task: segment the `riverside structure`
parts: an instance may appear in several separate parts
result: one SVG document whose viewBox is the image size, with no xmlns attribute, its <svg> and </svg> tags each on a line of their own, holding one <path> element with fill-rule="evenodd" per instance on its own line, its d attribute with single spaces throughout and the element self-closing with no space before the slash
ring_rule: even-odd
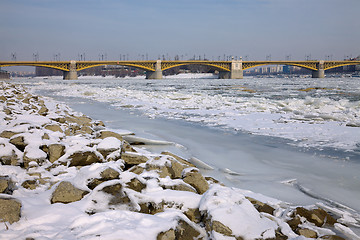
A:
<svg viewBox="0 0 360 240">
<path fill-rule="evenodd" d="M 76 72 L 89 68 L 106 65 L 116 65 L 134 67 L 146 71 L 146 79 L 162 79 L 164 70 L 186 65 L 200 65 L 209 66 L 219 71 L 219 79 L 242 79 L 244 70 L 255 67 L 269 65 L 287 65 L 300 67 L 311 70 L 312 70 L 312 78 L 325 78 L 325 70 L 348 65 L 360 65 L 360 61 L 312 61 L 244 61 L 240 60 L 222 61 L 196 60 L 185 60 L 187 61 L 177 60 L 173 61 L 169 60 L 151 60 L 141 61 L 137 60 L 133 61 L 78 61 L 73 60 L 69 61 L 0 61 L 0 67 L 15 66 L 35 66 L 46 67 L 56 69 L 63 71 L 63 79 L 68 80 L 75 80 L 79 78 Z"/>
</svg>

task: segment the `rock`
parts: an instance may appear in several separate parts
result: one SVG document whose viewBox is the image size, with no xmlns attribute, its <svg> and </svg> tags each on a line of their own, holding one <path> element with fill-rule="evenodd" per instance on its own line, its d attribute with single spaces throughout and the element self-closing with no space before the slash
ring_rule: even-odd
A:
<svg viewBox="0 0 360 240">
<path fill-rule="evenodd" d="M 92 163 L 102 162 L 97 155 L 93 152 L 89 151 L 84 151 L 86 152 L 76 152 L 74 153 L 69 157 L 70 161 L 70 166 L 84 166 L 94 164 Z"/>
<path fill-rule="evenodd" d="M 4 96 L 0 96 L 0 101 L 2 102 L 4 102 L 8 99 Z"/>
<path fill-rule="evenodd" d="M 290 226 L 293 231 L 297 231 L 295 230 L 297 229 L 299 224 L 301 224 L 301 221 L 299 217 L 297 215 L 296 217 L 292 219 L 287 222 L 289 226 Z"/>
<path fill-rule="evenodd" d="M 120 174 L 119 173 L 119 172 L 111 168 L 109 168 L 105 169 L 103 172 L 102 171 L 100 175 L 102 180 L 106 181 L 116 179 L 118 179 Z"/>
<path fill-rule="evenodd" d="M 49 145 L 48 149 L 49 161 L 52 163 L 56 161 L 62 156 L 64 155 L 65 151 L 65 146 L 61 144 L 52 144 L 50 145 Z"/>
<path fill-rule="evenodd" d="M 112 137 L 107 137 L 109 138 L 105 138 L 98 144 L 97 149 L 104 157 L 105 158 L 111 153 L 115 151 L 118 151 L 120 154 L 121 149 L 121 145 L 122 145 L 121 141 L 116 138 Z"/>
<path fill-rule="evenodd" d="M 170 189 L 178 191 L 187 191 L 197 193 L 197 191 L 193 188 L 192 187 L 185 184 L 176 184 L 178 185 L 164 186 L 165 189 Z"/>
<path fill-rule="evenodd" d="M 29 152 L 25 151 L 23 159 L 24 168 L 27 168 L 41 164 L 46 161 L 47 154 L 43 151 L 39 149 L 36 149 L 32 151 L 36 151 L 37 154 L 31 153 L 31 156 Z"/>
<path fill-rule="evenodd" d="M 263 212 L 273 215 L 273 213 L 275 209 L 272 207 L 255 199 L 248 197 L 247 198 L 254 206 L 259 212 Z"/>
<path fill-rule="evenodd" d="M 220 222 L 218 221 L 212 221 L 211 226 L 211 230 L 212 230 L 226 236 L 232 236 L 232 231 L 231 229 Z"/>
<path fill-rule="evenodd" d="M 57 203 L 65 203 L 65 204 L 81 200 L 88 192 L 77 188 L 73 186 L 70 182 L 64 181 L 58 185 L 56 189 L 53 193 L 52 195 L 51 202 L 52 204 Z"/>
<path fill-rule="evenodd" d="M 320 240 L 321 239 L 328 240 L 345 240 L 345 239 L 339 236 L 333 235 L 324 235 L 326 236 L 321 236 Z"/>
<path fill-rule="evenodd" d="M 196 167 L 195 165 L 180 157 L 170 152 L 165 151 L 160 154 L 171 156 L 173 157 L 181 163 L 187 166 L 192 167 Z"/>
<path fill-rule="evenodd" d="M 4 164 L 5 165 L 14 165 L 12 166 L 18 165 L 20 159 L 19 158 L 16 154 L 14 150 L 12 150 L 11 153 L 11 155 L 7 156 L 1 156 L 0 158 L 0 162 Z"/>
<path fill-rule="evenodd" d="M 146 165 L 146 170 L 149 171 L 155 170 L 159 175 L 159 178 L 163 178 L 167 177 L 167 176 L 171 178 L 172 174 L 170 172 L 168 167 L 164 166 L 160 166 L 149 164 Z"/>
<path fill-rule="evenodd" d="M 129 171 L 134 173 L 137 174 L 141 174 L 145 169 L 137 165 L 134 166 L 129 169 Z"/>
<path fill-rule="evenodd" d="M 44 106 L 42 106 L 38 112 L 39 115 L 46 116 L 49 110 Z"/>
<path fill-rule="evenodd" d="M 296 232 L 298 232 L 298 234 L 303 236 L 307 238 L 317 238 L 317 233 L 315 231 L 308 229 L 300 229 Z"/>
<path fill-rule="evenodd" d="M 159 233 L 156 239 L 159 240 L 174 240 L 176 239 L 175 234 L 175 230 L 173 229 L 172 229 L 168 230 L 169 231 Z"/>
<path fill-rule="evenodd" d="M 22 187 L 26 188 L 27 189 L 33 190 L 36 189 L 37 185 L 37 181 L 35 180 L 27 180 L 22 183 Z"/>
<path fill-rule="evenodd" d="M 6 130 L 2 132 L 1 131 L 0 137 L 2 138 L 6 138 L 10 139 L 11 137 L 17 134 L 18 134 L 18 133 L 10 131 L 6 131 Z"/>
<path fill-rule="evenodd" d="M 133 148 L 131 146 L 127 141 L 123 141 L 122 148 L 122 152 L 135 152 L 137 151 Z"/>
<path fill-rule="evenodd" d="M 101 131 L 98 138 L 103 139 L 109 137 L 114 137 L 120 140 L 121 141 L 123 140 L 122 136 L 119 134 L 114 132 L 108 131 Z"/>
<path fill-rule="evenodd" d="M 302 207 L 297 207 L 296 210 L 296 214 L 301 215 L 299 216 L 305 217 L 308 221 L 313 223 L 317 226 L 320 227 L 327 223 L 331 225 L 333 225 L 337 221 L 332 217 L 325 211 L 319 208 L 317 209 L 309 210 Z"/>
<path fill-rule="evenodd" d="M 10 199 L 0 198 L 0 221 L 3 222 L 8 222 L 11 224 L 20 220 L 21 214 L 21 203 L 15 199 Z"/>
<path fill-rule="evenodd" d="M 86 116 L 66 116 L 65 119 L 66 122 L 71 123 L 75 123 L 79 125 L 85 125 L 90 126 L 91 124 L 89 123 L 93 120 L 92 119 Z"/>
<path fill-rule="evenodd" d="M 5 193 L 5 192 L 8 188 L 9 187 L 9 183 L 7 179 L 0 179 L 0 193 Z"/>
<path fill-rule="evenodd" d="M 192 222 L 199 223 L 201 222 L 201 217 L 202 217 L 198 208 L 194 208 L 194 209 L 191 208 L 189 209 L 184 213 Z"/>
<path fill-rule="evenodd" d="M 90 182 L 89 182 L 87 186 L 91 189 L 93 189 L 97 186 L 106 181 L 117 179 L 119 178 L 119 172 L 111 168 L 107 168 L 100 174 L 101 178 L 99 179 L 94 179 Z"/>
<path fill-rule="evenodd" d="M 159 204 L 153 202 L 147 201 L 149 202 L 139 203 L 140 209 L 140 213 L 150 214 L 153 215 L 157 213 L 165 211 L 164 210 L 164 202 L 159 203 Z"/>
<path fill-rule="evenodd" d="M 136 178 L 132 178 L 134 179 L 131 179 L 131 181 L 127 183 L 127 187 L 135 191 L 140 192 L 145 188 L 146 188 L 146 184 L 143 183 Z"/>
<path fill-rule="evenodd" d="M 125 161 L 126 164 L 135 165 L 142 163 L 144 163 L 148 161 L 148 158 L 145 156 L 135 153 L 126 152 L 121 154 L 121 159 Z"/>
<path fill-rule="evenodd" d="M 195 228 L 185 221 L 183 220 L 179 220 L 178 224 L 175 230 L 176 239 L 179 240 L 199 239 L 202 239 L 200 235 L 201 235 L 199 231 L 195 229 Z"/>
<path fill-rule="evenodd" d="M 46 125 L 45 128 L 45 129 L 55 132 L 59 131 L 57 132 L 63 132 L 62 128 L 58 125 L 54 124 L 50 125 Z"/>
<path fill-rule="evenodd" d="M 209 186 L 206 180 L 205 179 L 198 171 L 193 170 L 189 172 L 186 172 L 183 180 L 183 181 L 187 183 L 195 188 L 199 194 L 203 194 L 205 192 L 209 189 Z"/>
<path fill-rule="evenodd" d="M 43 141 L 44 139 L 48 140 L 51 138 L 49 136 L 46 132 L 42 137 Z"/>
<path fill-rule="evenodd" d="M 174 179 L 178 179 L 182 177 L 182 172 L 185 168 L 182 164 L 177 161 L 173 160 L 171 160 L 171 167 L 169 168 L 168 169 L 171 174 L 171 178 Z"/>
<path fill-rule="evenodd" d="M 27 145 L 24 141 L 24 137 L 22 136 L 17 136 L 19 137 L 12 138 L 10 139 L 10 143 L 16 146 L 20 151 L 24 151 L 24 150 Z"/>
<path fill-rule="evenodd" d="M 128 206 L 131 202 L 129 198 L 125 192 L 123 191 L 123 187 L 120 183 L 116 183 L 116 184 L 104 187 L 102 190 L 104 192 L 113 196 L 109 202 L 110 205 L 127 204 Z"/>
</svg>

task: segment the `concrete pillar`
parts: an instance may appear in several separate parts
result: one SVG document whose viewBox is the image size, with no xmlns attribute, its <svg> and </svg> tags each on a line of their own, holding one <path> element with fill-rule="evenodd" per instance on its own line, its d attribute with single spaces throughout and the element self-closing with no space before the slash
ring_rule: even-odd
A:
<svg viewBox="0 0 360 240">
<path fill-rule="evenodd" d="M 73 61 L 70 61 L 69 67 L 69 71 L 64 71 L 63 78 L 65 80 L 76 80 L 78 79 L 76 67 L 76 61 L 72 60 Z"/>
<path fill-rule="evenodd" d="M 323 78 L 325 77 L 324 62 L 322 59 L 317 65 L 317 69 L 319 70 L 313 70 L 312 73 L 312 78 Z"/>
<path fill-rule="evenodd" d="M 231 67 L 230 78 L 233 79 L 243 79 L 243 75 L 242 60 L 232 60 Z"/>
<path fill-rule="evenodd" d="M 219 79 L 243 79 L 243 73 L 242 64 L 242 60 L 232 60 L 231 65 L 230 67 L 231 71 L 220 71 L 219 74 Z"/>
<path fill-rule="evenodd" d="M 146 74 L 146 79 L 162 79 L 163 77 L 162 71 L 161 68 L 161 60 L 157 60 L 155 66 L 155 71 L 147 71 Z"/>
</svg>

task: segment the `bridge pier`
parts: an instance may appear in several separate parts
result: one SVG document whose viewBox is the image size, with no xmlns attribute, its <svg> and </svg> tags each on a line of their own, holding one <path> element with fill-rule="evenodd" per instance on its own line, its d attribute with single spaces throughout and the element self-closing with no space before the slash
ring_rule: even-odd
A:
<svg viewBox="0 0 360 240">
<path fill-rule="evenodd" d="M 243 75 L 242 60 L 232 60 L 230 69 L 232 69 L 229 72 L 225 71 L 220 71 L 219 74 L 219 79 L 243 79 Z"/>
<path fill-rule="evenodd" d="M 157 60 L 155 64 L 155 71 L 147 71 L 146 74 L 146 79 L 161 79 L 163 78 L 163 74 L 161 68 L 161 60 Z"/>
<path fill-rule="evenodd" d="M 317 69 L 319 70 L 313 70 L 312 73 L 312 78 L 323 78 L 325 77 L 324 62 L 322 59 L 317 65 Z"/>
<path fill-rule="evenodd" d="M 76 80 L 78 79 L 76 65 L 76 61 L 72 60 L 73 61 L 70 61 L 69 67 L 69 71 L 64 71 L 63 74 L 63 79 L 66 80 Z"/>
</svg>

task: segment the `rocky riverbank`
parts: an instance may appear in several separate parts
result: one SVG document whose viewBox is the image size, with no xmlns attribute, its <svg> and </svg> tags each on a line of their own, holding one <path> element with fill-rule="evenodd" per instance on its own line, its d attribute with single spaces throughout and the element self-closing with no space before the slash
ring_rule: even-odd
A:
<svg viewBox="0 0 360 240">
<path fill-rule="evenodd" d="M 128 142 L 123 139 L 132 134 L 127 131 L 119 132 L 107 130 L 103 123 L 73 111 L 69 107 L 57 102 L 27 93 L 22 86 L 0 82 L 0 222 L 0 238 L 5 239 L 179 239 L 303 239 L 304 237 L 322 239 L 358 239 L 346 224 L 352 221 L 351 217 L 326 207 L 310 206 L 295 206 L 249 191 L 227 187 L 210 177 L 203 176 L 197 167 L 187 160 L 168 152 L 156 154 L 147 151 L 140 145 L 147 142 Z"/>
</svg>

